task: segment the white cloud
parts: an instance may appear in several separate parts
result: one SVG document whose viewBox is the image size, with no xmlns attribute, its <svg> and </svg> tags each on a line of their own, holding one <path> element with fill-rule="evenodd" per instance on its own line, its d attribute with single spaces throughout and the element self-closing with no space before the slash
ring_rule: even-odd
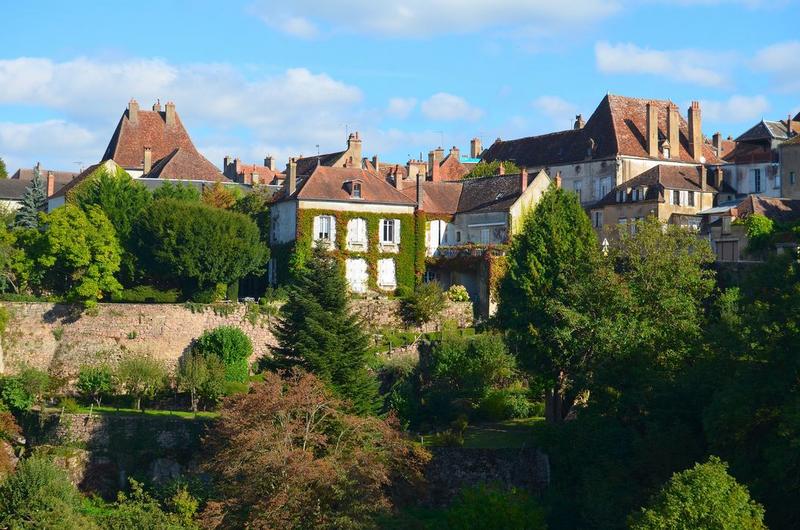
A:
<svg viewBox="0 0 800 530">
<path fill-rule="evenodd" d="M 656 50 L 640 47 L 631 43 L 623 43 L 613 44 L 602 41 L 595 44 L 596 66 L 601 72 L 609 74 L 646 74 L 662 77 L 676 81 L 712 87 L 723 87 L 729 84 L 728 76 L 720 70 L 718 65 L 726 63 L 724 55 L 696 50 Z"/>
<path fill-rule="evenodd" d="M 794 40 L 774 44 L 759 50 L 751 62 L 753 69 L 771 74 L 773 81 L 781 91 L 793 91 L 800 90 L 800 41 Z"/>
<path fill-rule="evenodd" d="M 559 129 L 569 128 L 573 121 L 577 111 L 577 107 L 573 104 L 557 96 L 541 96 L 532 101 L 532 106 L 537 110 L 552 120 L 553 124 Z"/>
<path fill-rule="evenodd" d="M 93 133 L 79 126 L 59 120 L 48 120 L 43 122 L 23 123 L 0 122 L 0 145 L 2 149 L 0 155 L 4 160 L 10 173 L 21 167 L 32 167 L 36 161 L 57 159 L 63 161 L 59 169 L 78 170 L 78 162 L 85 166 L 95 162 L 98 156 L 95 148 L 97 139 Z"/>
<path fill-rule="evenodd" d="M 446 121 L 461 120 L 473 121 L 479 119 L 483 114 L 482 110 L 469 104 L 465 98 L 448 93 L 440 92 L 435 94 L 421 104 L 421 109 L 424 115 L 429 119 Z"/>
<path fill-rule="evenodd" d="M 729 123 L 740 123 L 760 119 L 770 107 L 768 100 L 763 95 L 749 96 L 734 95 L 724 101 L 706 100 L 700 100 L 703 117 L 716 122 Z"/>
<path fill-rule="evenodd" d="M 594 23 L 620 10 L 620 0 L 573 0 L 569 2 L 553 2 L 549 0 L 497 0 L 490 2 L 483 0 L 386 0 L 379 2 L 371 0 L 342 0 L 334 2 L 320 2 L 316 0 L 294 0 L 288 3 L 276 0 L 259 0 L 250 9 L 271 26 L 293 34 L 291 28 L 274 22 L 296 17 L 306 20 L 311 27 L 327 27 L 331 33 L 362 33 L 388 37 L 421 37 L 449 34 L 464 34 L 487 29 L 517 28 L 524 26 L 534 27 L 538 30 L 573 27 L 577 24 Z"/>
<path fill-rule="evenodd" d="M 409 115 L 417 105 L 417 100 L 414 98 L 406 98 L 396 97 L 390 99 L 388 105 L 386 112 L 389 116 L 400 119 L 406 119 Z"/>
</svg>

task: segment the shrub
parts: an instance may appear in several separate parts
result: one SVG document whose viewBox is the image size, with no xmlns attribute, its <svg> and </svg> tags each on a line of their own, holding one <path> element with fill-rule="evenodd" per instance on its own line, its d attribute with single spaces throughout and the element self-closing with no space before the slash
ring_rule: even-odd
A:
<svg viewBox="0 0 800 530">
<path fill-rule="evenodd" d="M 20 412 L 28 410 L 34 405 L 34 398 L 26 389 L 21 380 L 18 376 L 0 376 L 0 408 L 4 408 L 16 412 Z"/>
<path fill-rule="evenodd" d="M 50 393 L 53 383 L 49 374 L 44 371 L 34 367 L 27 366 L 20 370 L 18 377 L 26 393 L 30 395 L 33 400 L 33 404 L 38 404 L 42 402 L 46 396 Z"/>
<path fill-rule="evenodd" d="M 110 395 L 113 391 L 113 374 L 111 369 L 107 366 L 85 366 L 80 368 L 78 376 L 77 387 L 78 391 L 83 397 L 92 399 L 100 407 L 103 397 Z"/>
<path fill-rule="evenodd" d="M 200 354 L 193 353 L 181 359 L 177 376 L 178 389 L 189 393 L 192 412 L 197 412 L 199 399 L 203 398 L 212 403 L 216 403 L 220 396 L 224 394 L 225 388 L 225 367 L 220 358 L 214 355 L 204 356 Z"/>
<path fill-rule="evenodd" d="M 434 319 L 444 309 L 445 303 L 445 298 L 441 286 L 436 282 L 429 282 L 418 285 L 412 293 L 402 296 L 400 307 L 400 315 L 404 322 L 409 325 L 422 325 Z"/>
<path fill-rule="evenodd" d="M 62 397 L 59 401 L 57 407 L 68 413 L 76 413 L 80 411 L 80 407 L 78 403 L 74 398 L 70 397 Z"/>
<path fill-rule="evenodd" d="M 195 353 L 206 357 L 215 356 L 221 359 L 225 366 L 225 375 L 227 381 L 247 383 L 249 373 L 249 359 L 253 352 L 252 344 L 249 338 L 241 329 L 231 326 L 222 326 L 213 330 L 207 331 L 195 342 L 193 349 Z"/>
<path fill-rule="evenodd" d="M 491 390 L 481 401 L 479 408 L 481 415 L 486 419 L 492 421 L 500 421 L 515 418 L 526 418 L 534 415 L 535 408 L 535 403 L 530 401 L 527 389 L 522 388 L 519 386 L 513 386 L 508 388 Z"/>
<path fill-rule="evenodd" d="M 456 302 L 464 302 L 469 301 L 469 295 L 466 289 L 463 285 L 453 284 L 447 291 L 447 296 L 451 301 Z"/>
<path fill-rule="evenodd" d="M 153 396 L 162 387 L 167 374 L 165 368 L 160 362 L 145 354 L 131 354 L 120 360 L 116 370 L 116 379 L 122 390 L 135 399 L 135 408 L 141 411 L 141 403 L 143 398 Z"/>
<path fill-rule="evenodd" d="M 114 509 L 99 518 L 103 524 L 103 528 L 109 530 L 149 529 L 168 530 L 176 530 L 197 528 L 191 519 L 191 514 L 173 514 L 164 511 L 159 502 L 145 491 L 140 483 L 131 478 L 130 483 L 131 492 L 127 494 L 120 492 L 117 501 L 114 505 Z M 189 507 L 185 501 L 181 507 Z"/>
<path fill-rule="evenodd" d="M 112 301 L 119 303 L 175 303 L 179 301 L 181 297 L 180 291 L 176 289 L 162 290 L 150 285 L 140 285 L 127 289 L 123 289 L 119 294 L 112 296 Z"/>
</svg>

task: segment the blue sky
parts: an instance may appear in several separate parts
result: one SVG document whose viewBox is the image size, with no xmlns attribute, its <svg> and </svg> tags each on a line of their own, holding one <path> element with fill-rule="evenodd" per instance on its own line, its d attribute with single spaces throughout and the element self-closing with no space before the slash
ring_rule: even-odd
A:
<svg viewBox="0 0 800 530">
<path fill-rule="evenodd" d="M 285 163 L 287 156 L 341 150 L 348 131 L 359 130 L 364 141 L 364 155 L 402 163 L 440 144 L 468 149 L 470 137 L 479 136 L 487 146 L 497 137 L 512 138 L 569 128 L 578 111 L 588 117 L 607 92 L 647 98 L 672 99 L 685 110 L 692 99 L 701 100 L 704 132 L 737 135 L 762 118 L 781 119 L 800 110 L 800 36 L 795 29 L 800 11 L 799 1 L 652 0 L 636 2 L 628 0 L 480 0 L 369 0 L 276 2 L 259 0 L 217 2 L 188 0 L 152 2 L 15 2 L 4 6 L 0 29 L 0 154 L 11 170 L 40 161 L 53 169 L 72 169 L 98 161 L 128 100 L 134 96 L 145 109 L 157 99 L 173 100 L 197 147 L 217 165 L 227 153 L 253 163 L 272 153 Z"/>
</svg>

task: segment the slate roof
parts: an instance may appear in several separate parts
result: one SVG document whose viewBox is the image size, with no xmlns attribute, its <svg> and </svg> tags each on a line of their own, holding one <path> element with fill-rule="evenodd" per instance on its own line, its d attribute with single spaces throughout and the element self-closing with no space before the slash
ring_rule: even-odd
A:
<svg viewBox="0 0 800 530">
<path fill-rule="evenodd" d="M 497 141 L 482 154 L 484 161 L 511 160 L 517 164 L 529 167 L 543 167 L 561 164 L 582 162 L 589 159 L 613 158 L 617 155 L 648 158 L 646 142 L 646 103 L 654 103 L 658 110 L 659 139 L 667 138 L 667 118 L 669 101 L 634 98 L 609 94 L 605 96 L 582 129 L 573 129 L 508 141 Z M 671 159 L 690 163 L 694 161 L 689 154 L 688 124 L 684 116 L 679 113 L 679 132 L 680 146 L 679 159 Z M 712 148 L 704 139 L 703 146 L 703 155 L 708 163 L 716 163 L 718 159 Z"/>
<path fill-rule="evenodd" d="M 787 124 L 787 120 L 773 121 L 762 120 L 746 131 L 735 140 L 738 142 L 749 142 L 762 140 L 785 139 L 789 138 Z M 794 132 L 800 132 L 800 122 L 797 117 L 792 120 L 791 129 Z"/>
<path fill-rule="evenodd" d="M 737 142 L 735 148 L 723 157 L 726 162 L 742 164 L 753 163 L 759 163 L 778 162 L 778 154 L 773 152 L 770 146 L 762 142 L 758 143 L 752 143 L 744 141 L 742 142 Z"/>
<path fill-rule="evenodd" d="M 647 187 L 645 198 L 641 198 L 638 202 L 649 201 L 664 201 L 663 190 L 668 189 L 688 190 L 698 192 L 702 191 L 701 182 L 701 170 L 699 166 L 682 166 L 662 164 L 658 164 L 637 176 L 615 187 L 604 197 L 593 206 L 601 206 L 620 203 L 618 199 L 618 192 L 623 189 L 626 193 L 630 189 Z M 717 189 L 709 185 L 708 191 L 718 191 Z M 626 198 L 625 203 L 631 203 L 630 199 Z M 707 175 L 708 180 L 711 175 Z"/>
<path fill-rule="evenodd" d="M 194 149 L 177 148 L 170 153 L 156 162 L 149 173 L 142 176 L 144 178 L 155 178 L 175 180 L 193 180 L 210 181 L 231 182 L 228 178 L 223 175 L 218 168 Z"/>
<path fill-rule="evenodd" d="M 340 160 L 346 151 L 342 151 L 334 153 L 323 154 L 316 156 L 300 158 L 296 160 L 297 164 L 297 176 L 306 176 L 311 174 L 318 165 L 323 166 L 332 166 Z"/>
<path fill-rule="evenodd" d="M 285 175 L 266 166 L 254 164 L 243 164 L 239 163 L 236 167 L 237 171 L 237 175 L 241 176 L 243 182 L 247 182 L 252 183 L 252 178 L 253 174 L 257 174 L 259 179 L 259 183 L 265 184 L 269 184 L 273 182 L 282 180 Z"/>
<path fill-rule="evenodd" d="M 16 178 L 9 179 L 0 179 L 0 199 L 9 200 L 21 200 L 26 188 L 31 184 L 31 180 L 24 180 Z"/>
<path fill-rule="evenodd" d="M 458 213 L 483 213 L 508 211 L 513 204 L 521 196 L 521 178 L 519 174 L 509 174 L 454 181 L 422 181 L 421 185 L 424 192 L 423 199 L 423 210 L 427 213 L 445 215 L 454 215 Z M 411 199 L 416 199 L 416 186 L 411 186 L 403 190 L 404 194 Z M 528 176 L 529 184 L 536 174 Z"/>
<path fill-rule="evenodd" d="M 56 188 L 57 189 L 70 181 L 78 175 L 78 172 L 60 171 L 56 171 L 44 169 L 40 169 L 40 176 L 45 183 L 49 172 L 54 175 Z M 32 168 L 27 169 L 21 168 L 16 171 L 9 179 L 16 179 L 30 181 L 33 179 L 34 173 L 34 169 Z"/>
<path fill-rule="evenodd" d="M 85 169 L 73 179 L 54 193 L 50 198 L 64 196 L 73 188 L 77 185 L 82 182 L 98 168 L 102 165 L 110 165 L 114 164 L 113 160 L 91 165 Z"/>
<path fill-rule="evenodd" d="M 119 165 L 127 169 L 142 169 L 144 147 L 150 147 L 153 163 L 167 156 L 178 148 L 188 151 L 197 151 L 178 114 L 175 111 L 175 123 L 168 127 L 166 123 L 166 111 L 147 111 L 139 109 L 136 121 L 132 122 L 129 117 L 130 110 L 126 110 L 123 114 L 104 154 L 102 160 L 112 159 Z"/>
<path fill-rule="evenodd" d="M 303 179 L 298 179 L 297 191 L 290 197 L 301 200 L 319 200 L 342 201 L 353 203 L 371 203 L 404 205 L 413 206 L 415 201 L 406 196 L 373 172 L 358 168 L 318 166 L 310 175 Z M 362 198 L 352 198 L 347 183 L 355 180 L 360 180 L 362 184 Z M 287 200 L 285 187 L 274 196 L 274 201 Z"/>
</svg>

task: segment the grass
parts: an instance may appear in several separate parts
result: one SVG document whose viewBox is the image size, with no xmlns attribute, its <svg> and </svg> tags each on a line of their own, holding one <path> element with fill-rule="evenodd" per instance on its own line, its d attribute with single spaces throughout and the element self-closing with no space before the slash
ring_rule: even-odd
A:
<svg viewBox="0 0 800 530">
<path fill-rule="evenodd" d="M 195 413 L 188 411 L 146 409 L 142 412 L 132 408 L 118 408 L 107 406 L 95 407 L 91 409 L 92 413 L 107 415 L 118 415 L 122 416 L 141 415 L 157 417 L 169 417 L 193 420 L 194 419 L 213 419 L 219 416 L 219 412 L 201 411 Z M 77 413 L 90 413 L 90 407 L 85 406 L 79 406 Z M 60 413 L 60 409 L 52 408 L 47 412 Z"/>
<path fill-rule="evenodd" d="M 497 422 L 472 425 L 468 426 L 463 437 L 464 442 L 462 447 L 469 449 L 518 449 L 538 446 L 536 435 L 537 431 L 544 426 L 544 417 L 533 417 L 523 419 L 514 419 Z M 425 446 L 436 446 L 436 437 L 428 435 L 423 438 Z"/>
</svg>

